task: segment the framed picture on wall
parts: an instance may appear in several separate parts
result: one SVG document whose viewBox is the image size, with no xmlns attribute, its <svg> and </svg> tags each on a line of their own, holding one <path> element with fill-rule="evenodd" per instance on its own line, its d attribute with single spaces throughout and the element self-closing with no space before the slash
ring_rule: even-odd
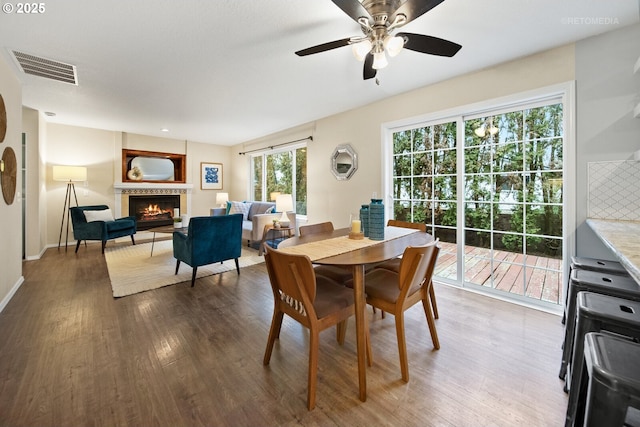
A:
<svg viewBox="0 0 640 427">
<path fill-rule="evenodd" d="M 219 190 L 223 189 L 223 165 L 220 163 L 211 163 L 201 162 L 201 189 L 206 190 Z"/>
</svg>

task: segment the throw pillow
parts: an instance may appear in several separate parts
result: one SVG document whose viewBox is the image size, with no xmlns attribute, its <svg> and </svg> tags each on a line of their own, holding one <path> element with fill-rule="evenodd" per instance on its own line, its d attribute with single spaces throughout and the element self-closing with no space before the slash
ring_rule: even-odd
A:
<svg viewBox="0 0 640 427">
<path fill-rule="evenodd" d="M 251 203 L 238 202 L 228 202 L 231 204 L 229 210 L 228 214 L 242 213 L 243 217 L 243 220 L 247 220 L 248 216 L 248 213 L 251 206 Z"/>
<path fill-rule="evenodd" d="M 102 221 L 114 221 L 113 215 L 110 209 L 106 209 L 104 210 L 93 210 L 95 211 L 87 210 L 84 211 L 85 217 L 87 222 Z"/>
<path fill-rule="evenodd" d="M 270 206 L 272 207 L 267 208 L 265 212 L 263 213 L 268 214 L 274 213 L 275 209 L 275 206 Z"/>
</svg>

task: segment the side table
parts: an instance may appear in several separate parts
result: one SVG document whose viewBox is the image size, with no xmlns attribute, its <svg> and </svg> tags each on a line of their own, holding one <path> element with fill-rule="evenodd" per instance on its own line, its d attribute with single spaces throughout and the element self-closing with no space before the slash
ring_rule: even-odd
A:
<svg viewBox="0 0 640 427">
<path fill-rule="evenodd" d="M 267 224 L 264 228 L 262 238 L 259 249 L 259 256 L 263 256 L 264 244 L 269 240 L 271 240 L 274 246 L 278 237 L 281 239 L 288 238 L 292 237 L 291 231 L 292 233 L 293 228 L 289 227 L 279 227 L 277 228 L 272 225 Z M 270 230 L 272 235 L 271 239 L 267 238 Z M 275 235 L 280 232 L 279 236 Z M 286 237 L 284 236 L 286 232 Z"/>
<path fill-rule="evenodd" d="M 152 228 L 144 231 L 153 232 L 153 236 L 150 256 L 152 256 L 154 248 L 156 233 L 173 234 L 174 231 L 178 231 L 184 234 L 188 234 L 188 227 L 176 228 L 172 225 L 165 226 L 161 226 Z"/>
</svg>

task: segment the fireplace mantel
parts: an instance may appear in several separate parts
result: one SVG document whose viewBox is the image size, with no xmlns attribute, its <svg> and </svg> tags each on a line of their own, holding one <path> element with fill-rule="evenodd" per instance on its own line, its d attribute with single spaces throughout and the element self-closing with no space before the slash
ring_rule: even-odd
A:
<svg viewBox="0 0 640 427">
<path fill-rule="evenodd" d="M 181 194 L 181 200 L 180 213 L 192 215 L 191 208 L 191 200 L 193 184 L 177 183 L 152 183 L 148 182 L 124 183 L 120 182 L 114 184 L 115 201 L 114 212 L 120 212 L 122 216 L 127 216 L 129 208 L 128 203 L 128 195 L 159 194 Z"/>
</svg>

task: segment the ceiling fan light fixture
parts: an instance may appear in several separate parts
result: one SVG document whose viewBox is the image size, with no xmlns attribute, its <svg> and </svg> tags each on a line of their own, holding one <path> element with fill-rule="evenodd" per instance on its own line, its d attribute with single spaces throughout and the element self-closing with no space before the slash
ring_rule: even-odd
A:
<svg viewBox="0 0 640 427">
<path fill-rule="evenodd" d="M 377 70 L 385 68 L 388 64 L 388 61 L 385 54 L 384 50 L 382 51 L 373 53 L 374 58 L 372 66 L 373 69 Z"/>
<path fill-rule="evenodd" d="M 387 36 L 384 41 L 384 46 L 387 53 L 390 57 L 394 57 L 398 55 L 402 50 L 404 46 L 404 38 L 397 36 Z"/>
<path fill-rule="evenodd" d="M 363 40 L 363 41 L 356 43 L 352 45 L 352 51 L 355 57 L 359 61 L 363 61 L 372 48 L 372 42 L 368 39 Z"/>
</svg>

